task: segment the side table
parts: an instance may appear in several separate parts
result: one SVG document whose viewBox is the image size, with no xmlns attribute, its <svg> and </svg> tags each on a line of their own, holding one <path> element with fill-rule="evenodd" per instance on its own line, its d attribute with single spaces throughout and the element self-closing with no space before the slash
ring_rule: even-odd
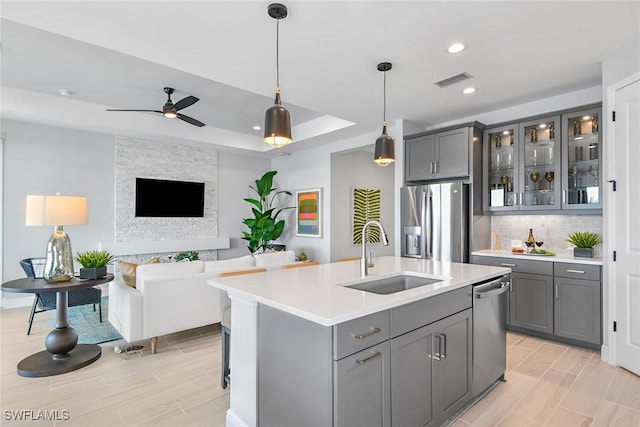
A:
<svg viewBox="0 0 640 427">
<path fill-rule="evenodd" d="M 2 284 L 2 291 L 17 293 L 33 293 L 56 292 L 56 300 L 57 304 L 55 329 L 48 334 L 45 340 L 46 350 L 33 354 L 20 361 L 17 366 L 17 372 L 20 376 L 29 377 L 42 377 L 56 375 L 72 371 L 88 365 L 99 359 L 101 355 L 101 347 L 96 344 L 77 344 L 78 336 L 77 331 L 68 324 L 67 312 L 68 290 L 90 287 L 110 282 L 115 278 L 111 273 L 104 277 L 93 280 L 83 280 L 73 279 L 67 282 L 48 283 L 43 279 L 24 278 L 10 281 Z"/>
</svg>

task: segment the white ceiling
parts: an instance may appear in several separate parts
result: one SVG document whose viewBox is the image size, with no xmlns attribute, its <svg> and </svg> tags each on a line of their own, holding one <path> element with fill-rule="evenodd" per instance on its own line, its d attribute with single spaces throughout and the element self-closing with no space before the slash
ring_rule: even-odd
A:
<svg viewBox="0 0 640 427">
<path fill-rule="evenodd" d="M 387 73 L 387 119 L 391 124 L 399 117 L 429 126 L 601 84 L 601 60 L 621 42 L 640 47 L 640 2 L 520 1 L 499 2 L 367 1 L 288 1 L 289 16 L 280 22 L 280 78 L 283 102 L 291 112 L 295 142 L 284 150 L 292 152 L 380 130 L 382 118 L 382 74 L 375 68 L 380 61 L 392 61 L 393 69 Z M 222 148 L 264 152 L 269 149 L 253 126 L 262 124 L 265 109 L 272 104 L 275 85 L 275 21 L 267 15 L 268 2 L 233 1 L 43 2 L 2 0 L 2 117 L 153 139 L 212 143 Z M 165 101 L 164 86 L 175 87 L 174 102 L 192 94 L 201 100 L 181 112 L 208 124 L 201 129 L 154 113 L 105 112 L 105 108 L 160 109 Z M 473 79 L 441 89 L 433 83 L 461 72 L 469 72 Z M 456 40 L 468 46 L 460 55 L 447 54 L 447 46 Z M 471 84 L 479 89 L 474 95 L 463 95 L 460 90 Z M 59 88 L 73 92 L 72 97 L 61 97 Z"/>
</svg>

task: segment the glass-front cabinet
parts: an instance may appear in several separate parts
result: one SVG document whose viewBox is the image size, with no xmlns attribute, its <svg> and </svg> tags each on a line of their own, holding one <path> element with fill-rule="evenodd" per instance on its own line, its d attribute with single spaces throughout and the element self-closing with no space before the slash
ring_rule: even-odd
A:
<svg viewBox="0 0 640 427">
<path fill-rule="evenodd" d="M 519 128 L 523 148 L 521 152 L 521 162 L 523 166 L 521 170 L 523 184 L 520 190 L 520 210 L 551 210 L 560 209 L 561 204 L 560 191 L 560 168 L 561 164 L 560 145 L 560 115 L 521 123 Z"/>
<path fill-rule="evenodd" d="M 485 194 L 483 198 L 484 210 L 500 211 L 517 209 L 519 181 L 520 177 L 518 162 L 519 145 L 518 140 L 518 125 L 514 124 L 486 130 L 484 137 L 487 149 L 484 157 L 485 169 L 489 172 L 485 176 Z"/>
<path fill-rule="evenodd" d="M 553 115 L 521 121 L 516 123 L 486 128 L 484 135 L 484 162 L 483 203 L 484 211 L 496 212 L 507 211 L 550 211 L 601 210 L 602 189 L 601 168 L 602 147 L 600 130 L 601 106 L 593 106 L 573 111 L 569 110 Z"/>
<path fill-rule="evenodd" d="M 563 137 L 563 157 L 566 161 L 562 179 L 563 185 L 562 209 L 601 209 L 601 187 L 601 165 L 602 149 L 600 128 L 601 108 L 594 108 L 562 115 Z"/>
</svg>

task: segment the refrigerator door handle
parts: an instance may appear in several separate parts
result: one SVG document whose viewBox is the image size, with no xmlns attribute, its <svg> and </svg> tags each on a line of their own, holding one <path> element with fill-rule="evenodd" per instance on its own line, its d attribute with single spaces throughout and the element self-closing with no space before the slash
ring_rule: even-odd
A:
<svg viewBox="0 0 640 427">
<path fill-rule="evenodd" d="M 429 189 L 425 192 L 426 210 L 426 223 L 425 232 L 429 236 L 425 236 L 426 246 L 425 259 L 433 259 L 432 249 L 433 251 L 433 204 L 431 190 Z"/>
</svg>

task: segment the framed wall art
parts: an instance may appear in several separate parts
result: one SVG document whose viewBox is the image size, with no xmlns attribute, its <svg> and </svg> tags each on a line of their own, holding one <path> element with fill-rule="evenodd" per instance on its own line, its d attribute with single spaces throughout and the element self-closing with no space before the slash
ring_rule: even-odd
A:
<svg viewBox="0 0 640 427">
<path fill-rule="evenodd" d="M 352 188 L 352 245 L 358 245 L 362 244 L 362 229 L 367 221 L 374 220 L 380 221 L 381 203 L 381 189 L 368 189 Z M 380 231 L 377 227 L 369 227 L 367 231 L 367 243 L 381 243 Z"/>
<path fill-rule="evenodd" d="M 296 236 L 305 237 L 321 237 L 322 213 L 322 187 L 316 189 L 302 190 L 296 191 Z"/>
</svg>

